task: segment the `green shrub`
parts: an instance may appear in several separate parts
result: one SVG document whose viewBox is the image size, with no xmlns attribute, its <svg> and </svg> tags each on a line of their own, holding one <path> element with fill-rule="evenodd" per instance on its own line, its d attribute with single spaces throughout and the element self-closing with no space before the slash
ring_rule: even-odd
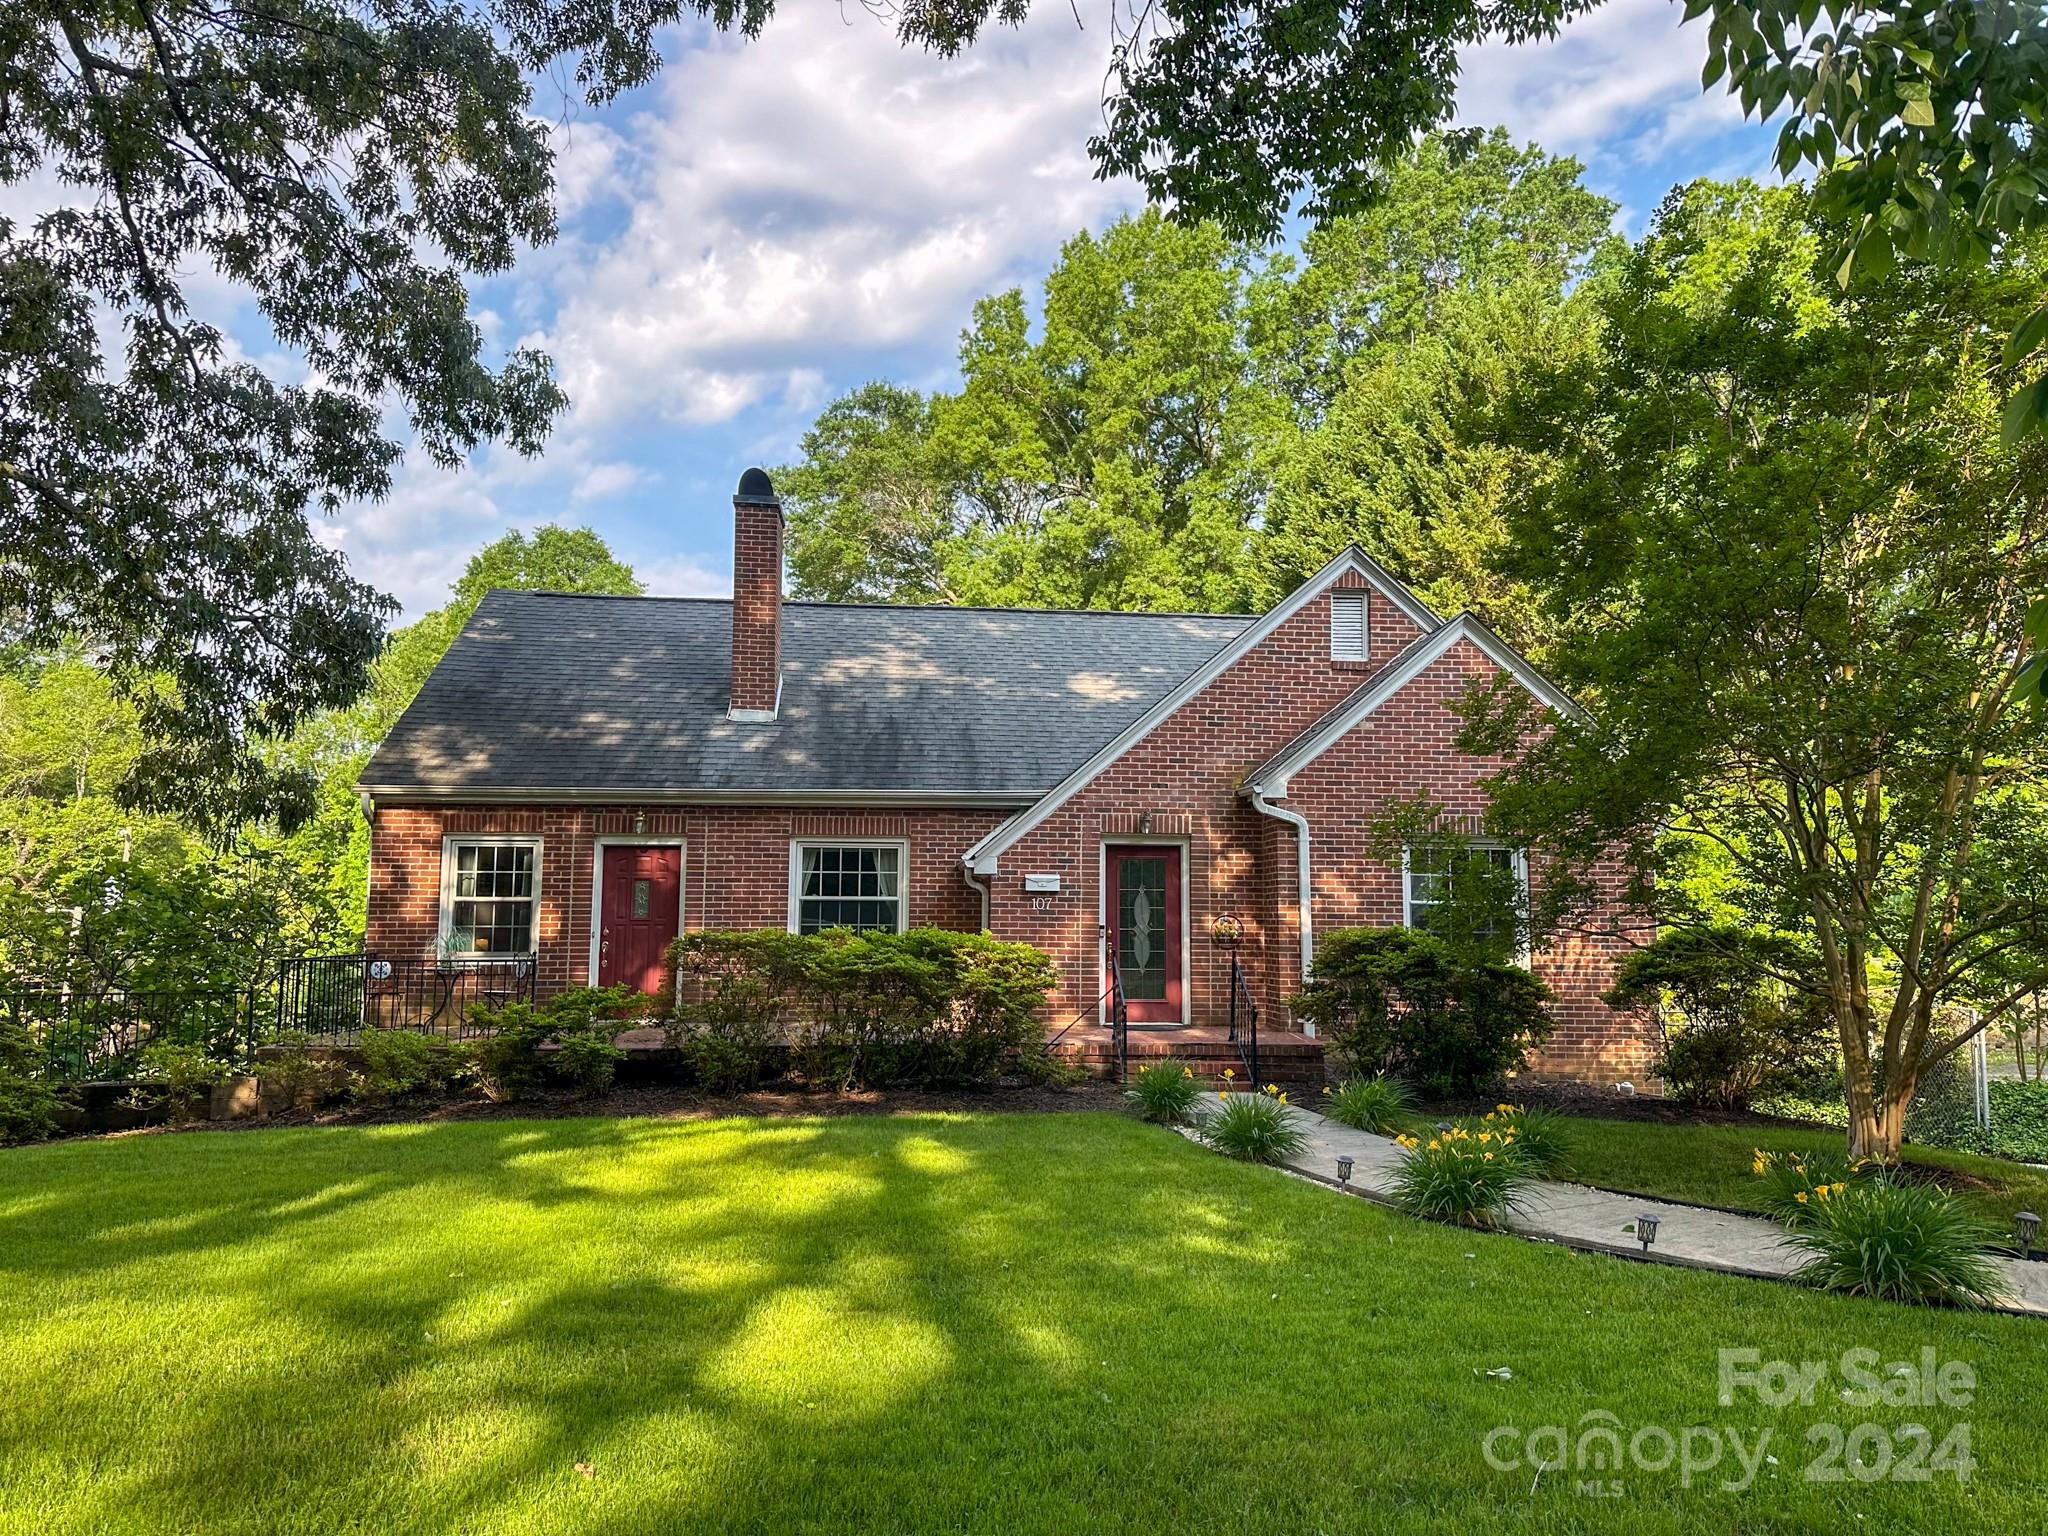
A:
<svg viewBox="0 0 2048 1536">
<path fill-rule="evenodd" d="M 274 1109 L 312 1111 L 350 1091 L 356 1077 L 343 1062 L 312 1045 L 309 1035 L 291 1031 L 276 1041 L 274 1050 L 259 1058 L 258 1070 L 264 1099 Z"/>
<path fill-rule="evenodd" d="M 708 1029 L 676 1025 L 669 1030 L 669 1042 L 692 1082 L 712 1094 L 734 1094 L 753 1090 L 768 1076 L 782 1049 L 777 1042 L 751 1041 Z"/>
<path fill-rule="evenodd" d="M 174 1122 L 203 1116 L 211 1089 L 236 1074 L 233 1066 L 210 1055 L 202 1045 L 158 1040 L 144 1047 L 139 1054 L 136 1077 L 138 1087 L 128 1101 L 139 1106 L 153 1101 L 166 1105 Z"/>
<path fill-rule="evenodd" d="M 1503 1230 L 1511 1213 L 1523 1202 L 1535 1178 L 1531 1166 L 1517 1149 L 1514 1131 L 1455 1127 L 1435 1133 L 1426 1141 L 1410 1134 L 1397 1138 L 1404 1154 L 1393 1175 L 1392 1192 L 1397 1205 L 1414 1216 L 1482 1230 Z"/>
<path fill-rule="evenodd" d="M 2048 1081 L 1993 1080 L 1989 1085 L 1991 1128 L 1982 1150 L 1992 1155 L 2026 1162 L 2048 1162 Z"/>
<path fill-rule="evenodd" d="M 1354 1069 L 1367 1076 L 1399 1076 L 1427 1097 L 1467 1096 L 1526 1066 L 1527 1055 L 1551 1034 L 1547 987 L 1526 969 L 1455 949 L 1431 933 L 1407 929 L 1353 929 L 1336 930 L 1321 939 L 1308 989 L 1293 1002 L 1298 1017 L 1313 1022 Z"/>
<path fill-rule="evenodd" d="M 1896 1301 L 1976 1307 L 1995 1304 L 2007 1290 L 2000 1267 L 1985 1251 L 2003 1237 L 1979 1213 L 1952 1195 L 1930 1187 L 1876 1178 L 1845 1184 L 1790 1241 L 1811 1256 L 1797 1273 L 1800 1280 L 1823 1289 Z"/>
<path fill-rule="evenodd" d="M 1568 1117 L 1551 1110 L 1502 1103 L 1482 1118 L 1475 1132 L 1489 1131 L 1511 1138 L 1516 1151 L 1531 1171 L 1546 1177 L 1556 1177 L 1569 1170 L 1571 1139 Z"/>
<path fill-rule="evenodd" d="M 1867 1178 L 1869 1164 L 1852 1165 L 1845 1154 L 1830 1152 L 1768 1152 L 1758 1149 L 1753 1156 L 1752 1173 L 1760 1182 L 1759 1203 L 1771 1216 L 1794 1230 L 1810 1225 L 1822 1215 L 1831 1203 L 1849 1191 L 1852 1181 Z"/>
<path fill-rule="evenodd" d="M 0 1017 L 0 1143 L 10 1144 L 47 1138 L 56 1131 L 56 1117 L 71 1102 L 46 1072 L 46 1053 L 25 1025 L 16 1019 Z"/>
<path fill-rule="evenodd" d="M 1200 1094 L 1200 1088 L 1190 1068 L 1178 1061 L 1171 1059 L 1146 1066 L 1137 1073 L 1125 1091 L 1124 1097 L 1148 1120 L 1163 1124 L 1172 1125 L 1186 1122 Z"/>
<path fill-rule="evenodd" d="M 642 1012 L 641 999 L 626 987 L 568 989 L 537 1005 L 522 1001 L 473 1005 L 468 1016 L 471 1027 L 491 1032 L 459 1047 L 461 1058 L 489 1099 L 502 1102 L 532 1097 L 550 1087 L 570 1087 L 593 1094 L 608 1086 L 624 1053 L 613 1041 L 628 1019 Z"/>
<path fill-rule="evenodd" d="M 988 1081 L 1009 1067 L 1032 1072 L 1045 1053 L 1040 1013 L 1055 976 L 1050 959 L 1030 946 L 929 927 L 902 934 L 854 934 L 843 929 L 809 937 L 772 932 L 686 934 L 675 946 L 678 1044 L 698 1035 L 718 1037 L 766 1062 L 779 1056 L 785 1044 L 806 1079 L 847 1088 L 912 1083 L 942 1085 Z"/>
<path fill-rule="evenodd" d="M 1261 1093 L 1220 1091 L 1214 1106 L 1201 1122 L 1200 1131 L 1206 1144 L 1236 1159 L 1271 1165 L 1300 1153 L 1307 1147 L 1307 1136 L 1298 1116 L 1288 1107 L 1286 1095 L 1274 1088 Z"/>
<path fill-rule="evenodd" d="M 1605 1000 L 1617 1008 L 1655 1007 L 1664 1025 L 1664 1043 L 1655 1070 L 1677 1102 L 1690 1107 L 1745 1109 L 1755 1098 L 1781 1092 L 1824 1068 L 1833 1048 L 1833 1029 L 1827 1005 L 1816 990 L 1790 985 L 1779 978 L 1811 973 L 1811 962 L 1788 940 L 1727 925 L 1703 929 L 1669 930 L 1625 959 Z"/>
<path fill-rule="evenodd" d="M 1376 1076 L 1347 1080 L 1333 1090 L 1326 1088 L 1322 1113 L 1338 1123 L 1368 1133 L 1384 1133 L 1393 1126 L 1411 1101 L 1411 1094 L 1400 1080 Z"/>
<path fill-rule="evenodd" d="M 372 1028 L 363 1030 L 358 1039 L 360 1070 L 349 1087 L 354 1097 L 366 1103 L 383 1103 L 417 1094 L 443 1091 L 454 1081 L 462 1066 L 447 1040 L 404 1030 Z"/>
</svg>

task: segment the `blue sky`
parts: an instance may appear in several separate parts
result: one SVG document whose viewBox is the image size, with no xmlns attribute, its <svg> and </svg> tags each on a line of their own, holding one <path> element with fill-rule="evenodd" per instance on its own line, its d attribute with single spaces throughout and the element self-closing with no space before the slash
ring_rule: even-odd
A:
<svg viewBox="0 0 2048 1536">
<path fill-rule="evenodd" d="M 668 38 L 666 70 L 654 83 L 600 112 L 544 94 L 535 109 L 556 118 L 563 235 L 472 295 L 485 335 L 501 347 L 528 340 L 547 347 L 574 402 L 539 462 L 491 450 L 449 474 L 414 455 L 387 501 L 349 510 L 327 530 L 360 572 L 417 613 L 436 604 L 470 552 L 507 528 L 551 521 L 592 526 L 662 594 L 723 593 L 729 584 L 731 487 L 747 464 L 786 461 L 818 407 L 836 393 L 877 376 L 928 388 L 953 380 L 956 342 L 975 297 L 1014 284 L 1034 290 L 1066 236 L 1139 205 L 1134 187 L 1094 181 L 1083 147 L 1098 118 L 1106 37 L 1064 5 L 1039 5 L 1031 21 L 947 62 L 904 50 L 863 7 L 790 3 L 752 44 L 695 29 Z M 1773 132 L 1743 120 L 1731 99 L 1700 93 L 1704 23 L 1683 27 L 1671 0 L 1611 0 L 1548 45 L 1481 45 L 1463 58 L 1458 120 L 1493 125 L 1585 161 L 1589 184 L 1620 202 L 1622 228 L 1637 233 L 1669 186 L 1699 175 L 1766 174 Z"/>
</svg>

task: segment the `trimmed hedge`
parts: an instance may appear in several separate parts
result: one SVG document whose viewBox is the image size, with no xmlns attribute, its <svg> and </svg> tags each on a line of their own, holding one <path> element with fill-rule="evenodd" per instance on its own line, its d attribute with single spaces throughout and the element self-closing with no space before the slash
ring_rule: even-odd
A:
<svg viewBox="0 0 2048 1536">
<path fill-rule="evenodd" d="M 919 928 L 900 935 L 836 930 L 806 937 L 776 931 L 702 932 L 684 935 L 671 949 L 677 1000 L 669 1041 L 707 1088 L 722 1092 L 748 1087 L 790 1065 L 810 1081 L 848 1088 L 917 1084 L 936 1086 L 989 1081 L 1011 1067 L 1033 1076 L 1047 1069 L 1040 1013 L 1056 976 L 1051 960 L 1033 946 L 935 928 Z"/>
<path fill-rule="evenodd" d="M 1313 1021 L 1358 1075 L 1399 1077 L 1428 1099 L 1470 1095 L 1525 1067 L 1529 1051 L 1541 1046 L 1551 1033 L 1550 990 L 1523 967 L 1468 956 L 1422 930 L 1360 928 L 1334 930 L 1321 938 L 1307 990 L 1291 1001 L 1297 1019 Z"/>
</svg>

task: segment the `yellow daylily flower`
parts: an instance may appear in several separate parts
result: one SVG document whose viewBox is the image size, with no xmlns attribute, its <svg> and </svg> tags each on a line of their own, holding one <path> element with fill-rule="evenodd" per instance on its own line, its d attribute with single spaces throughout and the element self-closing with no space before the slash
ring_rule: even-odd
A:
<svg viewBox="0 0 2048 1536">
<path fill-rule="evenodd" d="M 1808 1203 L 1808 1194 L 1804 1191 L 1795 1191 L 1794 1196 L 1795 1201 L 1802 1205 Z"/>
</svg>

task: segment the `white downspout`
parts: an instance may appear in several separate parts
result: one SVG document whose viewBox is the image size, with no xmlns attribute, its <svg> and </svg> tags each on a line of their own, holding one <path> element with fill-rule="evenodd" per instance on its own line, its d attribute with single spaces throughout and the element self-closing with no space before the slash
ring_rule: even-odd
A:
<svg viewBox="0 0 2048 1536">
<path fill-rule="evenodd" d="M 981 931 L 985 933 L 990 932 L 991 900 L 991 889 L 983 880 L 978 879 L 972 866 L 963 861 L 961 868 L 963 881 L 979 894 L 981 911 Z"/>
<path fill-rule="evenodd" d="M 1264 785 L 1253 784 L 1251 788 L 1250 799 L 1252 806 L 1260 813 L 1291 825 L 1295 829 L 1297 846 L 1300 959 L 1301 976 L 1304 983 L 1308 980 L 1314 958 L 1314 943 L 1312 925 L 1312 889 L 1310 831 L 1306 818 L 1299 812 L 1273 804 L 1267 799 Z M 1283 784 L 1278 791 L 1284 796 L 1286 788 Z"/>
</svg>

